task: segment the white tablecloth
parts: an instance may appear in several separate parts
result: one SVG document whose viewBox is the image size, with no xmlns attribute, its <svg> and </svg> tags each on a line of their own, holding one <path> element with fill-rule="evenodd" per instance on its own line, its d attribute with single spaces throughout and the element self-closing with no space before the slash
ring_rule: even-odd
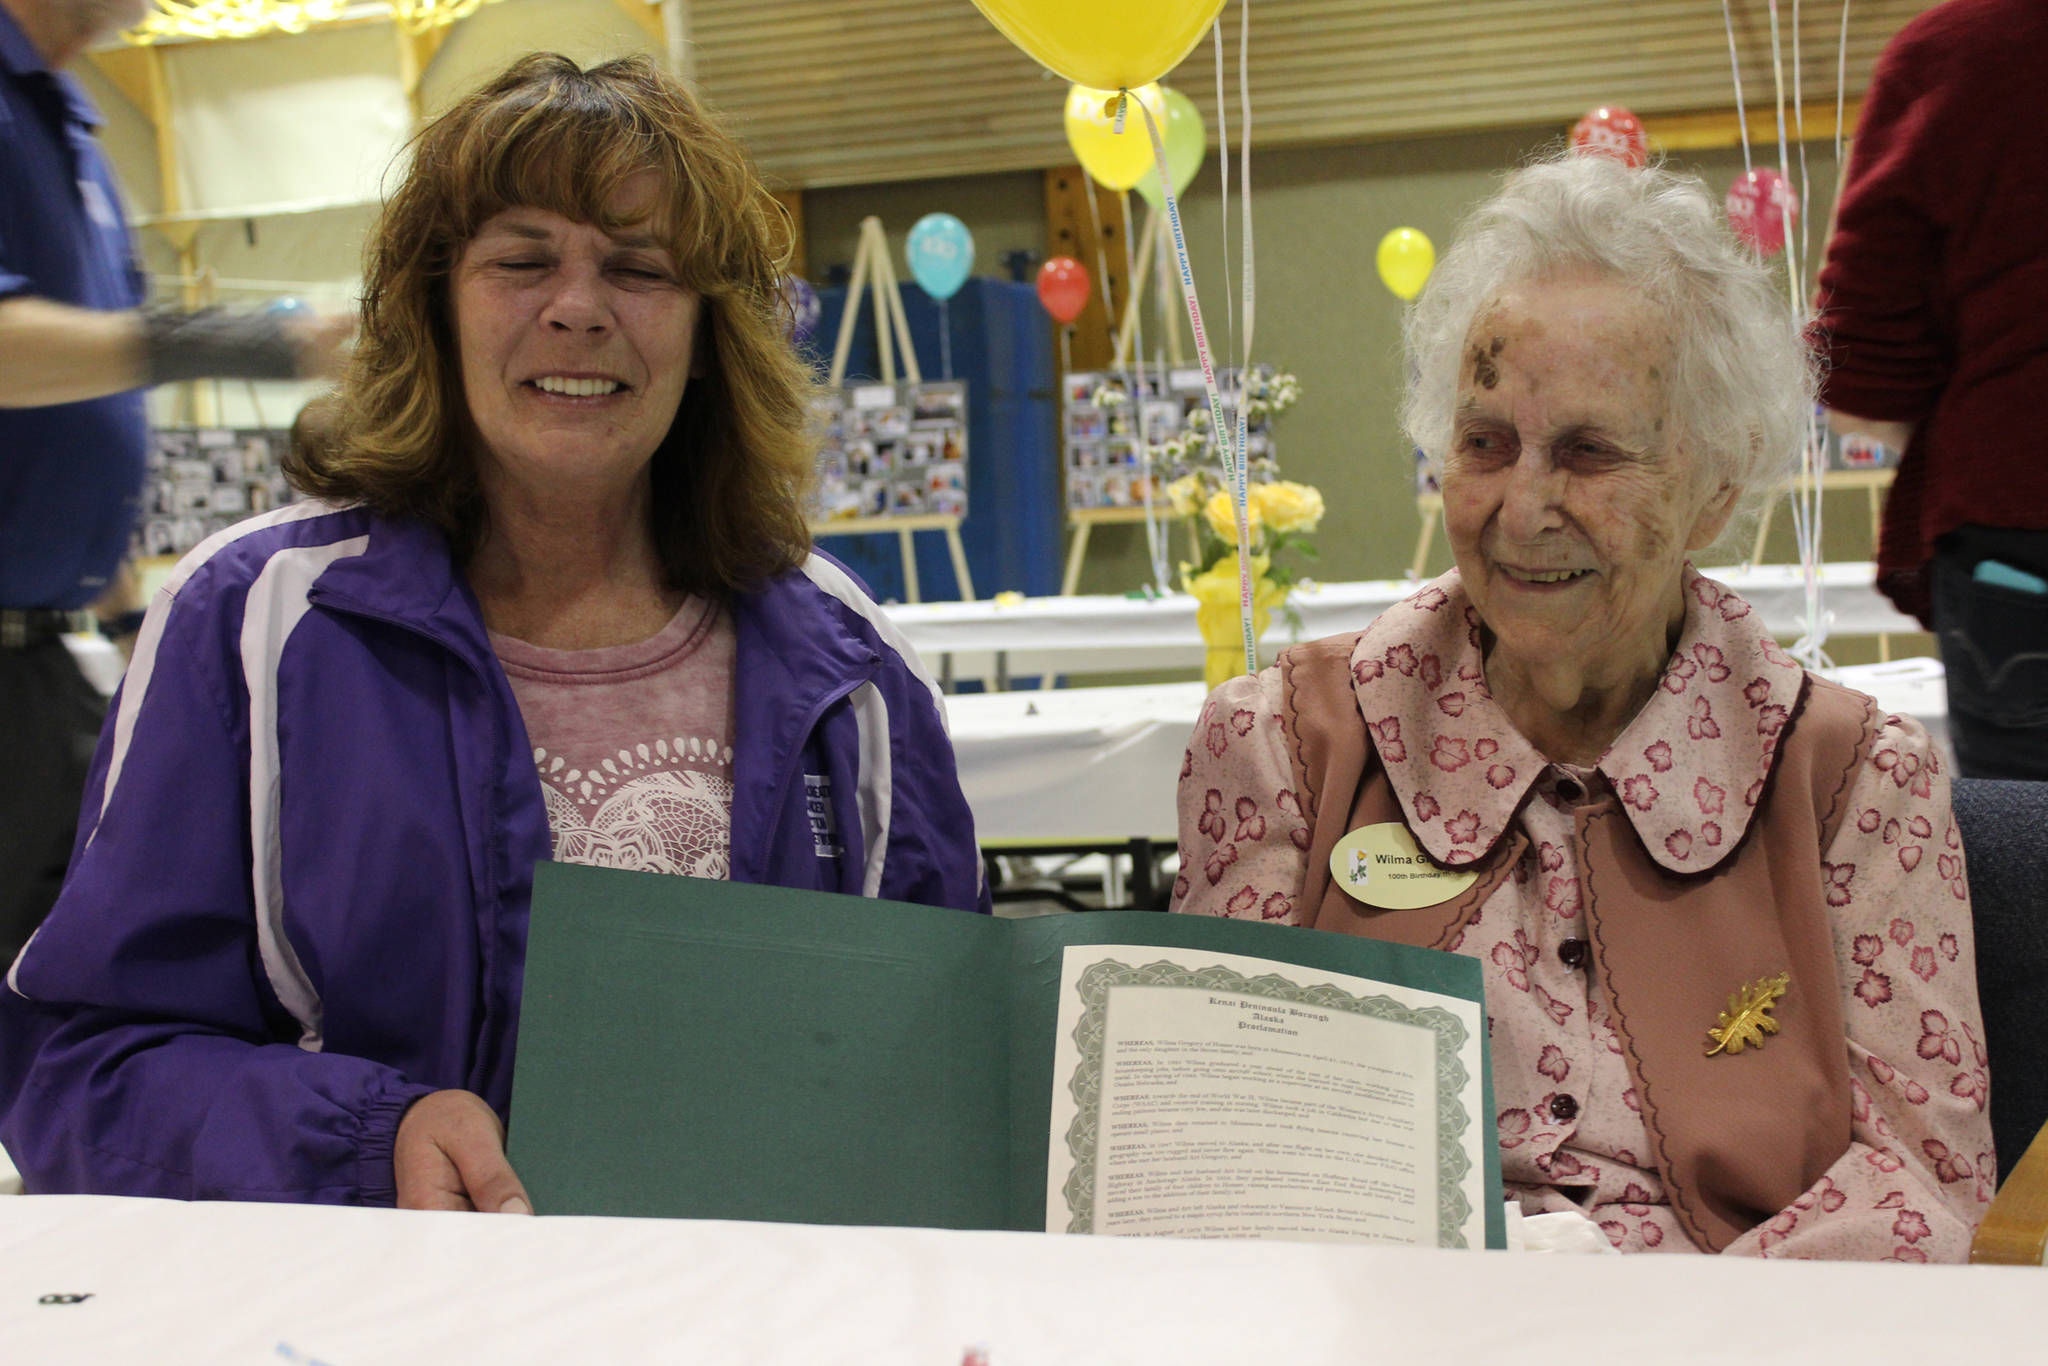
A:
<svg viewBox="0 0 2048 1366">
<path fill-rule="evenodd" d="M 1201 667 L 1202 653 L 1191 597 L 1179 593 L 1155 599 L 1108 596 L 1042 597 L 1004 606 L 991 600 L 890 606 L 889 616 L 935 673 L 950 663 L 955 678 L 994 678 L 999 654 L 1007 677 Z M 1398 579 L 1313 585 L 1292 598 L 1303 619 L 1302 640 L 1361 628 L 1384 609 L 1415 591 L 1416 585 Z M 1912 632 L 1921 629 L 1874 590 L 1868 562 L 1824 565 L 1822 576 L 1831 635 L 1859 635 Z M 1773 633 L 1792 638 L 1804 633 L 1804 586 L 1796 566 L 1762 565 L 1706 570 L 1708 575 L 1735 588 L 1756 606 Z M 107 694 L 118 684 L 123 663 L 114 647 L 97 637 L 68 638 L 87 675 Z M 1269 653 L 1288 642 L 1289 626 L 1277 617 L 1262 638 Z"/>
<path fill-rule="evenodd" d="M 1176 594 L 1156 599 L 1104 596 L 1030 598 L 1008 606 L 989 600 L 971 603 L 932 603 L 892 606 L 887 613 L 935 672 L 951 657 L 955 677 L 991 677 L 996 671 L 995 654 L 1003 652 L 1008 676 L 1200 667 L 1202 651 L 1190 596 Z M 1869 562 L 1823 565 L 1824 606 L 1833 636 L 1915 632 L 1921 628 L 1876 592 Z M 1415 591 L 1418 585 L 1397 580 L 1320 584 L 1292 598 L 1303 619 L 1303 640 L 1363 627 L 1381 611 Z M 1790 638 L 1805 634 L 1804 582 L 1796 566 L 1761 565 L 1706 570 L 1707 575 L 1736 589 L 1757 608 L 1773 633 Z M 1277 616 L 1262 639 L 1270 651 L 1287 642 L 1289 627 Z"/>
<path fill-rule="evenodd" d="M 1206 695 L 1203 683 L 962 694 L 947 697 L 947 711 L 962 784 L 975 817 L 977 836 L 985 842 L 1173 837 L 1176 829 L 1175 783 L 1187 741 Z"/>
<path fill-rule="evenodd" d="M 953 695 L 946 703 L 963 786 L 982 841 L 1118 840 L 1133 837 L 1174 838 L 1177 826 L 1175 786 L 1182 755 L 1206 694 L 1201 682 Z M 1936 659 L 1916 658 L 1888 663 L 1833 669 L 1830 676 L 1876 697 L 1885 710 L 1918 718 L 1940 744 L 1947 745 L 1946 699 L 1941 665 Z"/>
<path fill-rule="evenodd" d="M 969 1346 L 984 1347 L 990 1366 L 1199 1366 L 1545 1362 L 1728 1366 L 1731 1361 L 1866 1366 L 1873 1362 L 2009 1362 L 2039 1358 L 2042 1278 L 2032 1269 L 1776 1263 L 1670 1256 L 1560 1259 L 1528 1254 L 647 1220 L 454 1215 L 297 1206 L 198 1204 L 83 1197 L 30 1197 L 0 1203 L 0 1337 L 6 1361 L 26 1363 L 329 1363 L 334 1366 L 606 1362 L 830 1366 L 957 1366 Z"/>
<path fill-rule="evenodd" d="M 982 840 L 1049 842 L 1140 837 L 1172 839 L 1175 833 L 1174 779 L 1205 692 L 1200 682 L 1144 686 L 952 695 L 946 700 L 962 781 Z M 1144 667 L 1129 661 L 1143 657 L 1200 667 L 1187 598 L 1150 602 L 1081 597 L 1027 600 L 1012 610 L 991 603 L 931 605 L 890 609 L 894 616 L 931 659 L 933 639 L 969 642 L 961 648 L 983 649 L 1009 631 L 1069 645 L 1097 634 L 1100 647 L 1067 654 L 1089 668 Z M 1918 717 L 1940 743 L 1947 744 L 1945 693 L 1940 663 L 1930 658 L 1834 670 L 1842 681 L 1875 695 L 1888 710 Z M 1358 626 L 1411 589 L 1389 583 L 1329 585 L 1305 598 L 1306 639 Z M 1881 625 L 1881 616 L 1898 614 L 1867 588 L 1830 593 L 1833 609 L 1868 629 L 1912 629 Z M 1761 566 L 1742 590 L 1764 611 L 1782 610 L 1797 572 L 1782 566 Z M 119 680 L 119 654 L 103 640 L 68 637 L 90 675 L 109 693 Z M 1831 575 L 1852 578 L 1870 566 L 1829 566 Z M 1743 571 L 1714 571 L 1727 582 Z"/>
</svg>

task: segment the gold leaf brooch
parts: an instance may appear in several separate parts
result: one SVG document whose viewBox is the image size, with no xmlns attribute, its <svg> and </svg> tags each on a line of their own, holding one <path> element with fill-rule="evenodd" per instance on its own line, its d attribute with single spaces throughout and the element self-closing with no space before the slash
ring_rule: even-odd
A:
<svg viewBox="0 0 2048 1366">
<path fill-rule="evenodd" d="M 1714 1046 L 1706 1049 L 1706 1057 L 1725 1051 L 1730 1054 L 1739 1054 L 1747 1047 L 1761 1047 L 1766 1035 L 1774 1035 L 1780 1031 L 1780 1023 L 1769 1013 L 1776 1001 L 1785 994 L 1789 986 L 1789 973 L 1781 973 L 1776 976 L 1745 984 L 1728 998 L 1728 1008 L 1719 1014 L 1717 1026 L 1706 1031 Z"/>
</svg>

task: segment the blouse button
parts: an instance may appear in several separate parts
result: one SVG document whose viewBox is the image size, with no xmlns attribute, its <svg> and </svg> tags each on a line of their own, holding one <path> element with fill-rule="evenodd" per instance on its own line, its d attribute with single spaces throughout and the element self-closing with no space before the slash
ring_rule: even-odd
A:
<svg viewBox="0 0 2048 1366">
<path fill-rule="evenodd" d="M 1567 802 L 1579 802 L 1585 795 L 1585 789 L 1577 780 L 1567 777 L 1558 779 L 1555 790 L 1559 798 Z"/>
<path fill-rule="evenodd" d="M 1553 1119 L 1561 1123 L 1568 1123 L 1576 1117 L 1579 1107 L 1574 1097 L 1568 1094 L 1558 1094 L 1551 1099 L 1550 1109 Z"/>
<path fill-rule="evenodd" d="M 1586 940 L 1577 938 L 1563 940 L 1558 946 L 1557 955 L 1564 965 L 1573 970 L 1577 970 L 1583 967 L 1588 957 L 1588 944 Z"/>
</svg>

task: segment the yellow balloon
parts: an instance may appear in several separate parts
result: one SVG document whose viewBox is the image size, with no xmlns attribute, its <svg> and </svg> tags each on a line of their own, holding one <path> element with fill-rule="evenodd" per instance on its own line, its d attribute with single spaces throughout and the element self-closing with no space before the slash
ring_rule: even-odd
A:
<svg viewBox="0 0 2048 1366">
<path fill-rule="evenodd" d="M 1404 301 L 1414 299 L 1424 286 L 1435 264 L 1434 248 L 1427 236 L 1411 228 L 1401 227 L 1388 232 L 1379 243 L 1376 258 L 1378 273 L 1389 290 Z"/>
<path fill-rule="evenodd" d="M 1164 94 L 1157 84 L 1148 84 L 1132 89 L 1122 133 L 1115 132 L 1115 117 L 1119 93 L 1076 85 L 1070 88 L 1065 107 L 1065 128 L 1072 151 L 1089 176 L 1109 189 L 1130 190 L 1148 175 L 1156 175 L 1152 143 L 1139 102 L 1150 109 L 1163 139 L 1167 114 Z"/>
<path fill-rule="evenodd" d="M 1158 80 L 1174 68 L 1208 30 L 1224 0 L 974 0 L 978 8 L 1002 34 L 1037 61 L 1068 81 L 1099 89 L 1132 88 Z"/>
</svg>

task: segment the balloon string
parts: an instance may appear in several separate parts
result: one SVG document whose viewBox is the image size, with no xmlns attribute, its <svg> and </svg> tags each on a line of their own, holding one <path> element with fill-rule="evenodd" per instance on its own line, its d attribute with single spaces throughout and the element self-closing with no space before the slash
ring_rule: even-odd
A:
<svg viewBox="0 0 2048 1366">
<path fill-rule="evenodd" d="M 1800 642 L 1802 663 L 1820 668 L 1823 631 L 1819 566 L 1822 482 L 1826 462 L 1815 413 L 1808 412 L 1800 461 L 1805 477 L 1795 489 L 1793 501 L 1804 600 L 1805 632 Z M 1790 184 L 1783 174 L 1790 169 L 1791 159 L 1786 114 L 1787 91 L 1778 0 L 1768 0 L 1773 84 L 1773 100 L 1780 172 L 1776 185 L 1781 189 L 1762 208 L 1765 213 L 1777 213 L 1786 269 L 1790 324 L 1797 333 L 1803 324 L 1802 267 L 1798 241 L 1792 230 Z"/>
<path fill-rule="evenodd" d="M 1116 315 L 1104 244 L 1104 233 L 1096 199 L 1096 184 L 1083 171 L 1084 193 L 1093 230 L 1094 252 L 1098 265 L 1098 279 L 1112 360 L 1116 350 Z M 1120 94 L 1118 100 L 1120 118 L 1124 97 Z"/>
<path fill-rule="evenodd" d="M 1240 129 L 1237 159 L 1240 179 L 1243 320 L 1241 360 L 1238 374 L 1236 448 L 1238 455 L 1237 484 L 1234 500 L 1238 513 L 1240 544 L 1244 544 L 1247 532 L 1249 468 L 1248 423 L 1248 392 L 1252 377 L 1251 360 L 1253 341 L 1255 300 L 1253 230 L 1249 165 L 1252 139 L 1251 108 L 1248 82 L 1248 29 L 1250 0 L 1240 0 L 1239 71 Z M 1249 671 L 1257 672 L 1256 657 L 1249 659 Z M 1245 607 L 1248 619 L 1252 608 Z"/>
<path fill-rule="evenodd" d="M 1802 571 L 1805 578 L 1806 656 L 1814 668 L 1828 663 L 1824 648 L 1830 623 L 1824 606 L 1823 561 L 1824 492 L 1821 481 L 1827 467 L 1826 427 L 1818 409 L 1809 413 L 1806 448 L 1814 476 L 1810 487 L 1811 511 L 1811 571 L 1804 569 L 1809 560 L 1802 555 Z M 1794 289 L 1794 321 L 1802 336 L 1812 315 L 1813 292 L 1806 277 L 1813 268 L 1810 244 L 1812 198 L 1803 111 L 1802 17 L 1800 0 L 1792 0 L 1792 64 L 1791 85 L 1799 167 L 1799 224 L 1798 255 L 1787 259 Z"/>
<path fill-rule="evenodd" d="M 1126 310 L 1131 314 L 1132 338 L 1131 358 L 1134 378 L 1134 398 L 1147 547 L 1154 587 L 1162 595 L 1168 590 L 1165 533 L 1155 502 L 1155 474 L 1146 401 L 1149 393 L 1146 383 L 1145 348 L 1140 301 L 1140 285 L 1133 253 L 1129 193 L 1122 193 L 1122 205 L 1126 227 L 1124 238 L 1126 273 Z"/>
<path fill-rule="evenodd" d="M 1150 137 L 1185 302 L 1211 414 L 1211 427 L 1233 496 L 1237 539 L 1240 609 L 1240 633 L 1248 672 L 1257 672 L 1253 623 L 1253 596 L 1248 517 L 1240 451 L 1233 451 L 1233 428 L 1226 422 L 1211 349 L 1206 334 L 1186 246 L 1184 230 L 1159 126 L 1141 100 L 1139 105 Z"/>
<path fill-rule="evenodd" d="M 1834 163 L 1839 184 L 1844 158 L 1846 79 L 1850 0 L 1843 0 L 1839 27 L 1836 71 L 1837 85 L 1834 131 Z M 1812 600 L 1808 602 L 1809 637 L 1795 645 L 1795 657 L 1804 658 L 1812 657 L 1825 662 L 1825 630 L 1831 618 L 1820 606 L 1820 588 L 1817 581 L 1812 589 Z M 1813 430 L 1809 435 L 1809 450 L 1822 451 L 1828 435 L 1823 428 L 1824 415 L 1817 410 L 1813 418 Z M 1813 558 L 1817 566 L 1821 561 L 1822 527 L 1820 501 L 1816 500 L 1814 525 L 1810 534 L 1815 547 Z M 1816 315 L 1821 311 L 1816 270 L 1814 288 L 1814 311 Z M 1817 469 L 1822 463 L 1817 457 L 1810 457 Z M 1802 146 L 1802 179 L 1804 175 L 1804 150 Z M 1802 565 L 1805 561 L 1806 552 L 1802 543 Z M 1818 621 L 1820 629 L 1814 631 L 1812 623 Z M 1805 222 L 1811 222 L 1810 211 Z"/>
<path fill-rule="evenodd" d="M 949 381 L 953 379 L 950 339 L 950 328 L 947 298 L 942 298 L 938 300 L 939 316 L 939 329 L 943 379 Z"/>
<path fill-rule="evenodd" d="M 1753 170 L 1746 118 L 1745 104 L 1739 59 L 1729 0 L 1722 0 L 1724 23 L 1729 45 L 1732 74 L 1738 119 L 1738 131 L 1746 173 Z"/>
<path fill-rule="evenodd" d="M 1221 252 L 1226 310 L 1226 338 L 1234 338 L 1236 327 L 1233 308 L 1233 289 L 1230 264 L 1231 230 L 1229 213 L 1230 187 L 1230 145 L 1225 87 L 1225 60 L 1222 29 L 1222 17 L 1220 13 L 1212 26 L 1218 129 L 1217 147 L 1219 160 Z M 1226 355 L 1234 351 L 1234 343 L 1226 347 Z"/>
<path fill-rule="evenodd" d="M 1780 178 L 1779 184 L 1789 190 L 1790 182 L 1786 175 L 1791 165 L 1786 116 L 1786 91 L 1778 0 L 1769 0 L 1770 30 L 1775 120 Z M 1787 267 L 1787 286 L 1795 320 L 1801 309 L 1800 262 L 1794 239 L 1791 220 L 1792 207 L 1790 194 L 1778 194 L 1771 197 L 1775 202 L 1763 206 L 1766 213 L 1774 212 L 1778 216 Z"/>
<path fill-rule="evenodd" d="M 1154 249 L 1155 296 L 1162 315 L 1154 352 L 1155 371 L 1161 378 L 1162 390 L 1171 391 L 1170 367 L 1182 363 L 1179 355 L 1169 353 L 1167 335 L 1170 330 L 1174 331 L 1173 344 L 1177 354 L 1178 333 L 1172 326 L 1168 254 L 1165 248 L 1166 224 L 1164 212 L 1162 208 L 1150 227 L 1155 235 Z M 1163 579 L 1170 556 L 1170 533 L 1162 538 L 1160 573 Z M 1195 534 L 1190 527 L 1190 556 L 1198 555 Z"/>
<path fill-rule="evenodd" d="M 1799 276 L 1802 301 L 1811 301 L 1812 293 L 1806 277 L 1813 269 L 1813 258 L 1810 250 L 1812 221 L 1809 170 L 1803 110 L 1802 22 L 1800 0 L 1792 0 L 1792 88 L 1795 141 L 1798 149 L 1799 171 L 1799 233 L 1801 272 Z"/>
<path fill-rule="evenodd" d="M 1155 356 L 1163 374 L 1169 363 L 1175 366 L 1184 365 L 1176 319 L 1172 312 L 1169 298 L 1170 269 L 1166 247 L 1167 232 L 1164 214 L 1162 209 L 1153 228 L 1156 235 L 1154 261 L 1157 299 L 1161 313 L 1160 339 Z"/>
</svg>

